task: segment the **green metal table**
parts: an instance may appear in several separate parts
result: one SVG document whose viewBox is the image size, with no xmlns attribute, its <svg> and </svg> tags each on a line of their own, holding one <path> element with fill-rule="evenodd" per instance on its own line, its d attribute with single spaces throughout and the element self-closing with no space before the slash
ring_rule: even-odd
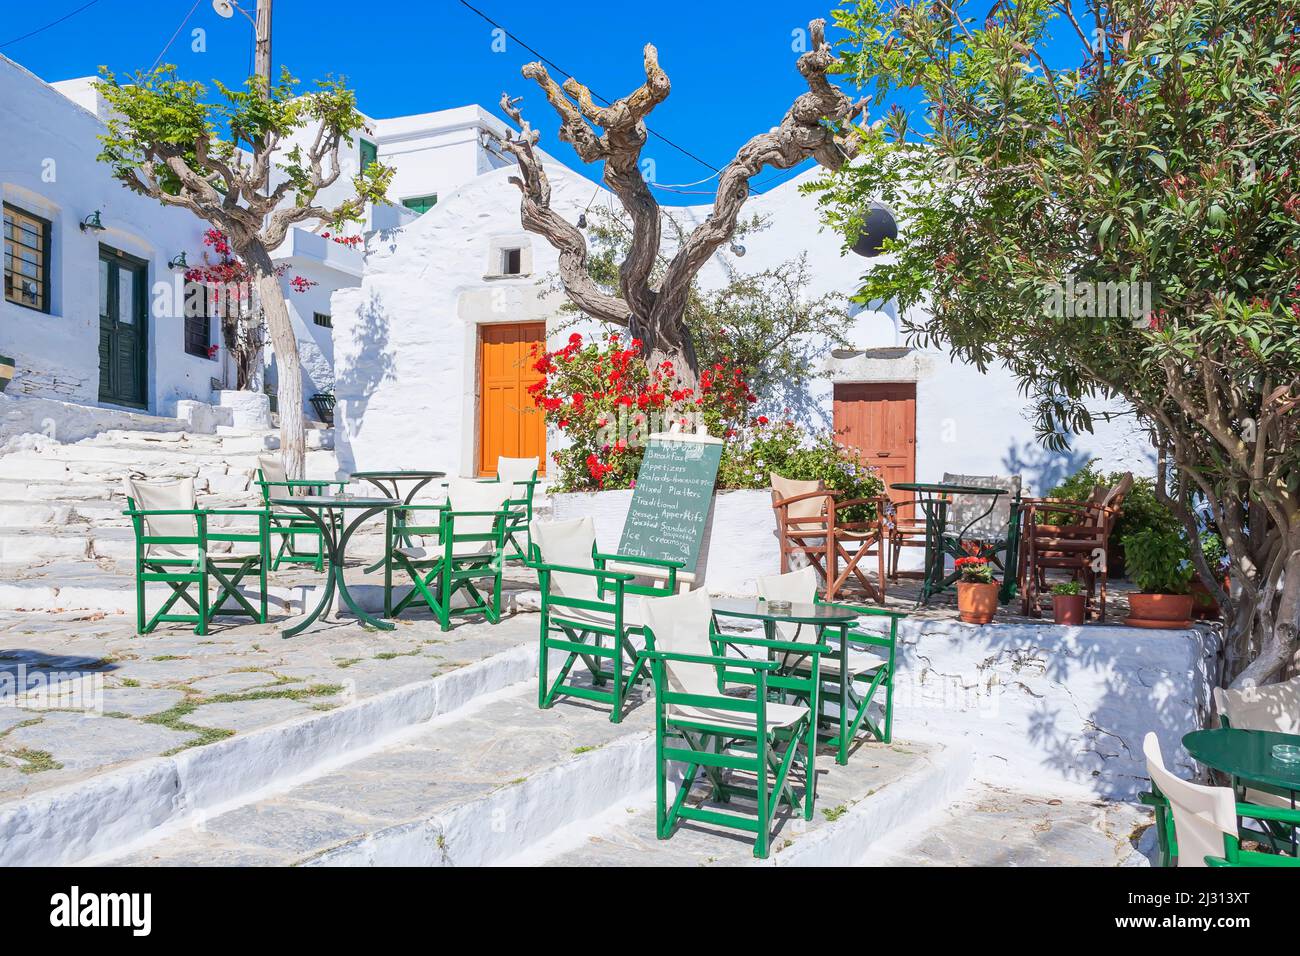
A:
<svg viewBox="0 0 1300 956">
<path fill-rule="evenodd" d="M 715 620 L 718 616 L 762 621 L 766 640 L 776 640 L 776 624 L 783 623 L 812 626 L 818 630 L 839 630 L 839 652 L 844 663 L 840 669 L 840 700 L 838 728 L 828 733 L 819 732 L 819 739 L 826 739 L 835 746 L 837 764 L 847 764 L 849 744 L 848 709 L 844 702 L 848 700 L 847 685 L 850 678 L 848 665 L 848 631 L 857 621 L 860 615 L 847 609 L 828 605 L 793 603 L 789 610 L 773 611 L 768 608 L 766 601 L 756 598 L 718 598 L 711 601 Z M 811 704 L 819 726 L 824 724 L 820 710 L 820 700 L 815 700 Z"/>
<path fill-rule="evenodd" d="M 961 540 L 967 530 L 992 512 L 999 497 L 1007 493 L 1006 489 L 943 483 L 902 482 L 891 485 L 891 489 L 913 493 L 925 516 L 925 548 L 923 584 L 919 604 L 928 603 L 932 596 L 951 586 L 960 577 L 957 571 L 944 575 L 947 555 L 957 558 L 967 556 L 961 547 Z M 947 537 L 948 508 L 951 495 L 989 496 L 989 507 L 970 521 L 954 539 Z M 1007 560 L 999 595 L 1001 603 L 1009 602 L 1014 592 L 1015 571 L 1013 564 L 1018 558 L 1018 544 L 1013 539 L 1005 542 L 1007 549 Z M 1011 526 L 1018 527 L 1018 517 L 1013 506 Z M 986 557 L 1001 548 L 994 548 L 980 555 Z"/>
<path fill-rule="evenodd" d="M 400 499 L 402 506 L 410 506 L 416 495 L 427 485 L 434 480 L 447 477 L 444 471 L 392 470 L 382 471 L 353 472 L 349 480 L 365 481 L 377 488 L 383 497 Z M 407 545 L 412 543 L 401 530 L 406 523 L 408 512 L 401 507 L 395 511 L 394 518 L 398 536 Z M 383 567 L 385 559 L 381 558 L 379 562 L 365 569 L 368 574 Z M 410 486 L 403 495 L 402 486 L 410 482 Z"/>
<path fill-rule="evenodd" d="M 349 593 L 344 577 L 345 560 L 347 543 L 358 527 L 367 519 L 402 504 L 399 499 L 387 497 L 323 496 L 312 495 L 272 499 L 271 504 L 279 507 L 294 508 L 306 515 L 320 530 L 328 561 L 324 594 L 314 609 L 299 622 L 283 632 L 284 637 L 293 637 L 311 625 L 330 608 L 336 591 L 359 620 L 381 630 L 394 630 L 394 623 L 370 615 L 360 608 Z M 349 522 L 345 513 L 350 510 L 361 512 Z"/>
<path fill-rule="evenodd" d="M 1206 766 L 1231 776 L 1234 785 L 1261 784 L 1289 793 L 1291 810 L 1297 809 L 1297 799 L 1300 794 L 1300 764 L 1286 764 L 1273 757 L 1271 748 L 1280 744 L 1300 745 L 1300 736 L 1276 732 L 1228 728 L 1212 728 L 1193 732 L 1182 737 L 1183 746 L 1194 759 Z M 1292 850 L 1296 850 L 1297 834 L 1294 827 L 1291 833 Z"/>
</svg>

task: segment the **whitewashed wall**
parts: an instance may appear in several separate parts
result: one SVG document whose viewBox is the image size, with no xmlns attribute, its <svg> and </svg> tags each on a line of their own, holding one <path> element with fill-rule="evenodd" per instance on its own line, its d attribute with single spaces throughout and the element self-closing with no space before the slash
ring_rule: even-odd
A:
<svg viewBox="0 0 1300 956">
<path fill-rule="evenodd" d="M 344 425 L 340 440 L 341 467 L 439 467 L 472 475 L 476 445 L 475 322 L 551 318 L 553 328 L 561 299 L 542 296 L 537 278 L 555 270 L 555 255 L 545 241 L 520 231 L 517 190 L 507 182 L 508 170 L 496 170 L 465 184 L 414 224 L 371 242 L 361 289 L 341 291 L 334 299 L 336 375 Z M 825 348 L 811 360 L 815 377 L 794 415 L 812 427 L 831 423 L 833 381 L 914 381 L 917 385 L 917 478 L 938 480 L 945 471 L 973 474 L 1022 474 L 1029 492 L 1041 493 L 1094 457 L 1106 466 L 1150 472 L 1153 466 L 1145 439 L 1127 424 L 1098 423 L 1096 435 L 1080 436 L 1067 454 L 1048 453 L 1038 445 L 1015 380 L 1003 369 L 982 374 L 944 354 L 905 349 L 895 311 L 887 304 L 878 310 L 859 310 L 852 337 L 854 350 L 832 356 Z M 798 192 L 810 172 L 750 201 L 746 213 L 765 216 L 770 227 L 745 238 L 746 256 L 722 252 L 701 273 L 706 287 L 724 284 L 729 269 L 756 271 L 777 265 L 806 250 L 813 280 L 807 294 L 854 293 L 871 261 L 841 251 L 839 237 L 820 226 L 815 200 Z M 582 209 L 611 202 L 608 193 L 557 163 L 548 167 L 554 189 L 553 205 L 573 221 Z M 489 277 L 493 244 L 517 240 L 532 252 L 531 274 L 519 280 Z M 683 223 L 701 220 L 708 211 L 698 207 L 672 210 Z M 552 433 L 547 448 L 558 448 L 562 438 Z"/>
<path fill-rule="evenodd" d="M 50 314 L 0 301 L 0 353 L 15 357 L 18 371 L 9 392 L 97 406 L 99 382 L 98 256 L 101 243 L 146 260 L 152 300 L 148 328 L 148 411 L 170 416 L 179 400 L 211 401 L 211 380 L 222 376 L 221 363 L 184 352 L 184 322 L 175 306 L 180 272 L 167 268 L 167 262 L 183 251 L 191 264 L 201 262 L 206 224 L 189 213 L 134 194 L 112 179 L 109 168 L 96 160 L 106 107 L 89 77 L 49 84 L 0 55 L 0 187 L 5 201 L 52 222 Z M 328 311 L 329 295 L 341 285 L 358 281 L 361 255 L 296 229 L 285 253 L 294 257 L 284 282 L 298 328 L 307 378 L 304 390 L 308 396 L 332 379 L 329 330 L 314 330 L 311 311 Z M 308 295 L 316 305 L 289 289 L 288 280 L 297 273 L 320 283 Z M 77 224 L 98 209 L 105 231 L 82 233 Z M 209 341 L 223 345 L 214 319 Z"/>
</svg>

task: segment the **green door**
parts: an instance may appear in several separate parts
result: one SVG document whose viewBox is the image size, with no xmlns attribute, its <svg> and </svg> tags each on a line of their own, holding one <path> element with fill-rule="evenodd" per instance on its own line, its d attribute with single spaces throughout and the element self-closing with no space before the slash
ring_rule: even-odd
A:
<svg viewBox="0 0 1300 956">
<path fill-rule="evenodd" d="M 139 407 L 147 407 L 147 339 L 146 262 L 101 245 L 99 260 L 100 378 L 99 397 L 101 401 Z"/>
</svg>

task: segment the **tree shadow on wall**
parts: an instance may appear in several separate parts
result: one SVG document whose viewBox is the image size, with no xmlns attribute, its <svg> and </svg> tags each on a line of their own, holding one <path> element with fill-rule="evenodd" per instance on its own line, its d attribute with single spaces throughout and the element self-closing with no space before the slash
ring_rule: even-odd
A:
<svg viewBox="0 0 1300 956">
<path fill-rule="evenodd" d="M 352 441 L 361 434 L 370 402 L 379 387 L 394 377 L 394 360 L 389 348 L 391 318 L 385 310 L 380 297 L 373 289 L 357 310 L 357 322 L 348 346 L 350 360 L 345 367 L 339 361 L 341 350 L 336 340 L 336 427 L 341 440 L 336 440 L 336 456 L 341 473 L 350 474 L 357 470 Z"/>
<path fill-rule="evenodd" d="M 1011 442 L 1003 459 L 1003 474 L 1022 476 L 1022 495 L 1044 496 L 1065 479 L 1087 465 L 1092 456 L 1080 450 L 1072 449 L 1062 452 L 1051 451 L 1032 441 L 1018 445 Z"/>
</svg>

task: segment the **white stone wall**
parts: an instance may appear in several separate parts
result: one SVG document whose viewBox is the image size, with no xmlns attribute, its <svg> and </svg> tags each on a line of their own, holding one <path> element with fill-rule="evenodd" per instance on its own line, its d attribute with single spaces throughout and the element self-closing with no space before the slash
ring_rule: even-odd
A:
<svg viewBox="0 0 1300 956">
<path fill-rule="evenodd" d="M 462 186 L 418 222 L 370 242 L 362 288 L 336 294 L 333 307 L 340 402 L 345 406 L 340 443 L 341 465 L 433 467 L 474 474 L 477 431 L 474 324 L 481 321 L 521 321 L 547 317 L 555 328 L 562 298 L 545 295 L 537 277 L 555 273 L 556 256 L 547 242 L 520 229 L 517 190 L 507 182 L 508 170 L 496 170 Z M 849 352 L 819 351 L 806 399 L 793 412 L 806 426 L 821 427 L 831 423 L 833 381 L 917 382 L 916 474 L 919 480 L 938 480 L 944 472 L 1023 475 L 1027 493 L 1042 493 L 1094 457 L 1106 466 L 1150 473 L 1154 468 L 1146 438 L 1133 430 L 1129 419 L 1097 424 L 1096 434 L 1076 437 L 1069 453 L 1049 453 L 1037 444 L 1024 400 L 1009 373 L 997 368 L 984 375 L 943 353 L 905 349 L 894 306 L 885 304 L 858 312 Z M 778 265 L 806 250 L 812 281 L 807 294 L 854 293 L 871 261 L 842 251 L 838 236 L 821 228 L 814 199 L 799 193 L 799 185 L 815 174 L 807 173 L 749 202 L 746 213 L 766 217 L 770 227 L 745 238 L 746 256 L 720 252 L 700 275 L 706 288 L 724 284 L 728 269 L 756 271 Z M 573 221 L 583 209 L 612 201 L 607 192 L 562 166 L 552 163 L 553 205 Z M 504 244 L 521 244 L 531 258 L 530 276 L 515 280 L 491 276 L 496 250 Z M 688 225 L 703 218 L 707 209 L 673 208 L 672 214 Z M 562 436 L 550 434 L 547 448 L 561 447 Z"/>
</svg>

